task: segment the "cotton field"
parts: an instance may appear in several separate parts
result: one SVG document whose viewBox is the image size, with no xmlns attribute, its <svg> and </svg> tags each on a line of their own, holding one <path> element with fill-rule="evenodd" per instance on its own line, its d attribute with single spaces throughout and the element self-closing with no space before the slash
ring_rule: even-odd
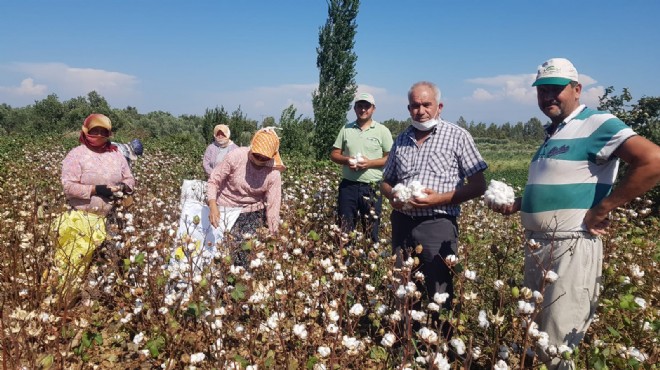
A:
<svg viewBox="0 0 660 370">
<path fill-rule="evenodd" d="M 133 166 L 138 186 L 132 199 L 118 199 L 106 239 L 94 253 L 91 264 L 73 273 L 57 268 L 54 262 L 56 239 L 50 225 L 66 208 L 60 181 L 60 168 L 66 149 L 53 141 L 43 145 L 31 144 L 0 156 L 0 319 L 0 360 L 7 368 L 290 369 L 516 369 L 533 360 L 529 348 L 543 345 L 558 356 L 573 357 L 581 368 L 608 368 L 655 369 L 660 361 L 660 310 L 658 280 L 660 222 L 650 215 L 657 206 L 642 198 L 613 215 L 614 224 L 606 240 L 601 298 L 596 320 L 579 348 L 550 348 L 532 318 L 550 302 L 543 302 L 542 294 L 521 285 L 524 240 L 518 216 L 505 217 L 488 210 L 482 199 L 466 203 L 460 221 L 460 251 L 445 261 L 455 271 L 454 311 L 449 313 L 441 308 L 448 296 L 439 294 L 428 301 L 422 301 L 418 285 L 425 277 L 416 269 L 418 261 L 412 257 L 395 269 L 389 241 L 389 207 L 385 206 L 380 242 L 374 245 L 363 230 L 344 235 L 336 225 L 334 211 L 339 176 L 335 165 L 291 158 L 283 175 L 282 223 L 279 235 L 271 236 L 265 228 L 239 246 L 229 236 L 213 246 L 178 232 L 182 181 L 201 174 L 201 153 L 173 153 L 151 147 Z M 237 265 L 233 253 L 241 249 L 247 256 L 247 264 Z M 549 270 L 545 281 L 550 285 L 557 276 Z M 193 220 L 189 227 L 196 228 L 200 220 Z"/>
</svg>

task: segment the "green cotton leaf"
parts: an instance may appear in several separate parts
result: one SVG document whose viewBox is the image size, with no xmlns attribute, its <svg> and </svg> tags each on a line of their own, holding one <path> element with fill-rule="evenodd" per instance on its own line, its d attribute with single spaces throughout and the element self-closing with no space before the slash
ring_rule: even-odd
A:
<svg viewBox="0 0 660 370">
<path fill-rule="evenodd" d="M 87 348 L 91 347 L 92 343 L 92 340 L 88 332 L 85 332 L 82 337 L 81 342 L 82 346 L 86 348 Z"/>
<path fill-rule="evenodd" d="M 249 364 L 249 362 L 243 357 L 237 354 L 234 356 L 234 360 L 239 363 L 241 364 L 242 368 L 244 368 L 248 366 Z"/>
<path fill-rule="evenodd" d="M 160 352 L 160 350 L 164 347 L 165 343 L 164 337 L 160 336 L 160 335 L 148 341 L 145 346 L 149 351 L 151 356 L 155 358 L 159 356 Z"/>
<path fill-rule="evenodd" d="M 369 355 L 371 359 L 379 361 L 380 360 L 386 360 L 387 358 L 387 352 L 385 348 L 380 346 L 375 346 L 373 347 L 372 347 Z"/>
<path fill-rule="evenodd" d="M 621 336 L 619 332 L 617 330 L 610 326 L 608 326 L 607 329 L 610 333 L 612 335 L 617 338 Z"/>
<path fill-rule="evenodd" d="M 125 271 L 128 271 L 130 269 L 130 265 L 131 265 L 130 259 L 126 258 L 123 261 L 123 267 Z"/>
<path fill-rule="evenodd" d="M 100 346 L 101 345 L 103 344 L 103 338 L 101 333 L 96 333 L 93 338 L 95 343 Z"/>
<path fill-rule="evenodd" d="M 244 299 L 245 297 L 246 286 L 244 284 L 238 283 L 240 284 L 236 284 L 235 289 L 231 292 L 231 296 L 235 301 L 239 301 Z"/>
<path fill-rule="evenodd" d="M 312 356 L 307 360 L 306 365 L 306 369 L 311 370 L 314 368 L 315 364 L 319 362 L 319 360 L 316 356 Z"/>
<path fill-rule="evenodd" d="M 134 260 L 135 262 L 138 266 L 142 266 L 144 263 L 145 256 L 144 253 L 138 253 L 140 254 L 136 255 Z"/>
<path fill-rule="evenodd" d="M 264 366 L 268 369 L 272 368 L 275 364 L 275 353 L 273 350 L 269 350 L 267 354 L 266 360 L 264 362 Z"/>
<path fill-rule="evenodd" d="M 190 304 L 189 304 L 186 312 L 189 316 L 198 317 L 199 317 L 200 311 L 200 309 L 197 303 L 192 303 Z"/>
<path fill-rule="evenodd" d="M 594 369 L 599 370 L 608 370 L 608 368 L 604 361 L 602 359 L 598 359 L 594 364 Z"/>
<path fill-rule="evenodd" d="M 309 237 L 314 241 L 318 241 L 320 238 L 317 232 L 313 230 L 312 230 L 308 233 L 308 237 Z"/>
<path fill-rule="evenodd" d="M 466 237 L 468 243 L 470 244 L 474 244 L 475 240 L 474 236 L 471 234 L 467 235 L 467 239 Z"/>
<path fill-rule="evenodd" d="M 39 361 L 39 364 L 42 369 L 49 369 L 53 364 L 54 360 L 54 356 L 52 354 L 44 357 Z"/>
</svg>

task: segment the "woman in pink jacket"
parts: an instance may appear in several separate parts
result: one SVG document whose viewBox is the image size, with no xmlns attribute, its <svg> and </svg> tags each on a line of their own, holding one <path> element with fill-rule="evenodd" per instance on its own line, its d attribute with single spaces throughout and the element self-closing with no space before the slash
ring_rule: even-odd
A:
<svg viewBox="0 0 660 370">
<path fill-rule="evenodd" d="M 109 140 L 112 132 L 112 126 L 109 118 L 101 114 L 92 114 L 85 119 L 79 138 L 80 145 L 69 152 L 63 162 L 61 178 L 65 195 L 70 206 L 75 209 L 106 217 L 112 208 L 111 197 L 117 192 L 131 193 L 136 182 L 125 158 L 116 146 L 111 144 Z"/>
<path fill-rule="evenodd" d="M 58 242 L 55 257 L 56 264 L 60 271 L 60 275 L 65 281 L 81 276 L 92 256 L 93 251 L 106 239 L 106 217 L 113 208 L 113 199 L 120 192 L 131 194 L 136 183 L 126 159 L 109 140 L 112 132 L 112 125 L 109 118 L 101 114 L 92 114 L 85 119 L 79 137 L 80 145 L 69 152 L 63 161 L 61 179 L 67 201 L 71 209 L 56 219 L 52 228 L 57 232 Z"/>
<path fill-rule="evenodd" d="M 267 226 L 272 234 L 277 233 L 279 228 L 281 197 L 281 177 L 280 172 L 285 169 L 279 154 L 279 138 L 272 129 L 261 129 L 255 133 L 250 147 L 241 147 L 231 151 L 218 166 L 213 169 L 207 184 L 207 199 L 210 211 L 209 218 L 212 226 L 219 227 L 233 235 L 236 245 L 240 246 L 246 234 L 254 234 L 259 227 Z M 246 263 L 246 256 L 237 250 L 235 262 L 242 265 Z M 232 213 L 237 213 L 238 217 L 230 220 Z"/>
</svg>

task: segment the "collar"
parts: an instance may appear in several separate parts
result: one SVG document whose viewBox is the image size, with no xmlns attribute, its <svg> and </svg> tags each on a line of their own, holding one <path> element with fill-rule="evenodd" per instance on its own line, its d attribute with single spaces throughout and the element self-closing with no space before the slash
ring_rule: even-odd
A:
<svg viewBox="0 0 660 370">
<path fill-rule="evenodd" d="M 361 129 L 360 125 L 357 123 L 357 119 L 356 121 L 352 121 L 349 126 L 352 128 L 354 128 Z M 376 125 L 376 121 L 372 119 L 370 125 L 369 124 L 368 128 L 374 128 Z"/>
<path fill-rule="evenodd" d="M 552 123 L 549 125 L 545 127 L 546 139 L 546 140 L 557 132 L 572 120 L 586 108 L 586 104 L 581 104 L 568 116 L 560 123 L 553 130 L 553 126 Z"/>
</svg>

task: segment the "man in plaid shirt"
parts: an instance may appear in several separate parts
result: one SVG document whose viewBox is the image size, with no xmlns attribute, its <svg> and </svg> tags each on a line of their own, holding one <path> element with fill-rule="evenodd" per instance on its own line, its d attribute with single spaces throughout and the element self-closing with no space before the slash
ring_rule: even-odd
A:
<svg viewBox="0 0 660 370">
<path fill-rule="evenodd" d="M 430 82 L 422 81 L 414 84 L 408 92 L 409 110 L 413 123 L 396 138 L 385 166 L 381 188 L 382 194 L 388 198 L 394 210 L 391 215 L 393 252 L 399 265 L 410 256 L 418 256 L 420 263 L 418 267 L 425 276 L 425 292 L 428 299 L 433 299 L 435 293 L 448 293 L 449 297 L 444 304 L 444 309 L 450 309 L 453 293 L 452 272 L 444 262 L 445 256 L 457 254 L 458 229 L 456 219 L 460 212 L 460 203 L 480 196 L 487 190 L 483 172 L 487 167 L 470 134 L 465 129 L 439 118 L 443 105 L 438 87 Z M 396 185 L 409 187 L 413 183 L 422 187 L 409 198 L 394 190 Z M 417 246 L 422 245 L 421 252 Z"/>
</svg>

